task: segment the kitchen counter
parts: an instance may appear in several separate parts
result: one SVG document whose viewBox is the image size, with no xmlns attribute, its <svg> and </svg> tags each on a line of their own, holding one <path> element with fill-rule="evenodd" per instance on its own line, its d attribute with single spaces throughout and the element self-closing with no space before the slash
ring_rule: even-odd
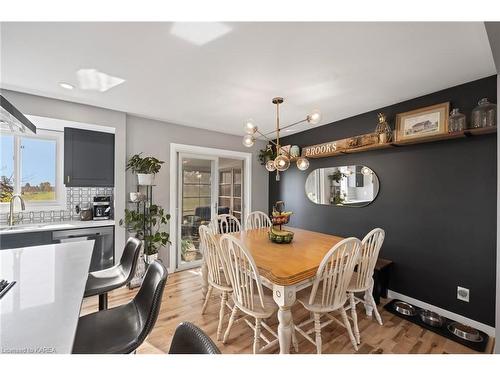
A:
<svg viewBox="0 0 500 375">
<path fill-rule="evenodd" d="M 16 283 L 0 300 L 0 353 L 71 353 L 89 268 L 94 240 L 19 248 L 0 251 L 0 273 L 2 278 Z"/>
<path fill-rule="evenodd" d="M 4 235 L 11 234 L 15 234 L 29 232 L 37 232 L 48 231 L 65 230 L 83 228 L 97 227 L 110 226 L 115 226 L 115 220 L 99 220 L 83 221 L 75 220 L 73 221 L 49 222 L 45 223 L 31 224 L 23 224 L 15 225 L 11 227 L 4 225 L 0 226 L 0 234 Z"/>
</svg>

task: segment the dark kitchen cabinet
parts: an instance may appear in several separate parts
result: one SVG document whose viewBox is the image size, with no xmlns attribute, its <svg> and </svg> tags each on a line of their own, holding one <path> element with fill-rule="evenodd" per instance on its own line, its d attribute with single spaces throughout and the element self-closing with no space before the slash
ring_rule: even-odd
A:
<svg viewBox="0 0 500 375">
<path fill-rule="evenodd" d="M 66 127 L 64 130 L 64 182 L 67 187 L 114 187 L 114 134 Z"/>
<path fill-rule="evenodd" d="M 0 236 L 0 249 L 2 250 L 6 249 L 28 247 L 32 246 L 47 245 L 52 243 L 52 236 L 51 232 L 45 231 L 47 232 L 30 232 L 10 234 L 3 232 Z"/>
</svg>

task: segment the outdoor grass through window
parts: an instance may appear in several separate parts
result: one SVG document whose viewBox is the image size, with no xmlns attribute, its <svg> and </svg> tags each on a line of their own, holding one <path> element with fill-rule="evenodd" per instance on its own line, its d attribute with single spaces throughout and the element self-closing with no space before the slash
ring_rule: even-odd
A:
<svg viewBox="0 0 500 375">
<path fill-rule="evenodd" d="M 57 139 L 49 137 L 37 136 L 36 137 L 19 135 L 1 134 L 0 139 L 1 150 L 0 173 L 0 202 L 9 202 L 13 194 L 21 194 L 24 200 L 43 203 L 53 203 L 57 201 L 57 184 L 56 180 L 57 172 Z"/>
</svg>

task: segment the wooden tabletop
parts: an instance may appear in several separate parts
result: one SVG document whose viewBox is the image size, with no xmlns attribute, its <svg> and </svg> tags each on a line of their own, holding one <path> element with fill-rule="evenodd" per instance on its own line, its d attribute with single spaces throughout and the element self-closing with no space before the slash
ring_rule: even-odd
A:
<svg viewBox="0 0 500 375">
<path fill-rule="evenodd" d="M 321 261 L 326 253 L 337 243 L 344 238 L 336 236 L 295 228 L 287 227 L 286 229 L 294 232 L 294 237 L 292 243 L 288 244 L 277 244 L 270 241 L 268 237 L 268 229 L 254 229 L 232 234 L 243 242 L 251 252 L 261 275 L 276 285 L 291 285 L 299 283 L 315 275 Z"/>
</svg>

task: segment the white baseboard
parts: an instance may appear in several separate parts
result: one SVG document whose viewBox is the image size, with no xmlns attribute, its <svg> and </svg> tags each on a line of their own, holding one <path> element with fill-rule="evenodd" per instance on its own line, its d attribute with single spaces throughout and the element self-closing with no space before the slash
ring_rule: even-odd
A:
<svg viewBox="0 0 500 375">
<path fill-rule="evenodd" d="M 435 312 L 449 319 L 468 325 L 484 332 L 491 337 L 495 337 L 495 328 L 460 315 L 443 309 L 433 305 L 424 302 L 390 290 L 388 290 L 388 298 L 393 299 L 398 299 L 404 301 L 421 308 L 430 310 Z"/>
</svg>

